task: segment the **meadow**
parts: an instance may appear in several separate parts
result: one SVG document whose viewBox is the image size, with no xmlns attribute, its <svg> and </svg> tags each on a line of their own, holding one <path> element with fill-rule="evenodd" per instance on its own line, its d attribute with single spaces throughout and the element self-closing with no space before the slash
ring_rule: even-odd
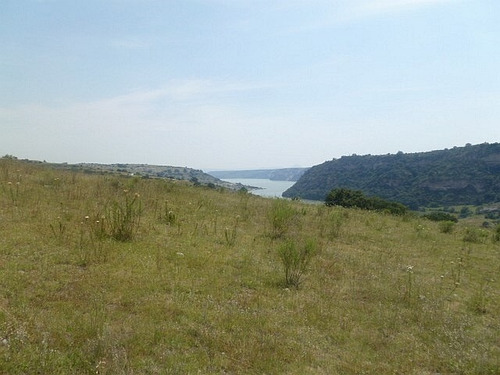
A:
<svg viewBox="0 0 500 375">
<path fill-rule="evenodd" d="M 474 222 L 461 221 L 445 229 L 441 224 L 413 215 L 401 216 L 254 196 L 248 193 L 209 188 L 180 181 L 82 173 L 58 170 L 39 164 L 0 159 L 0 374 L 500 374 L 500 240 L 494 228 L 482 228 Z"/>
</svg>

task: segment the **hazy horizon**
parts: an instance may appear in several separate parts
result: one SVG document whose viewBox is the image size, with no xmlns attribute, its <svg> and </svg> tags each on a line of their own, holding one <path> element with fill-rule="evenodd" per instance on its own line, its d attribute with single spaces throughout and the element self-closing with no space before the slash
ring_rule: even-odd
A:
<svg viewBox="0 0 500 375">
<path fill-rule="evenodd" d="M 500 65 L 500 2 L 489 0 L 288 0 L 185 0 L 181 1 L 95 0 L 72 2 L 61 0 L 22 0 L 0 2 L 0 154 L 59 163 L 128 163 L 182 166 L 204 170 L 239 170 L 308 167 L 346 155 L 424 152 L 500 140 L 500 75 L 497 70 Z"/>
<path fill-rule="evenodd" d="M 23 158 L 31 161 L 52 163 L 59 164 L 67 163 L 70 164 L 101 164 L 106 165 L 115 164 L 148 165 L 165 166 L 196 169 L 200 169 L 205 173 L 215 172 L 250 171 L 266 170 L 289 169 L 299 168 L 300 169 L 307 169 L 331 160 L 340 158 L 346 156 L 354 156 L 352 155 L 363 156 L 369 155 L 376 156 L 381 156 L 389 154 L 393 155 L 397 153 L 373 154 L 358 154 L 354 153 L 349 155 L 341 155 L 340 157 L 327 160 L 308 166 L 288 166 L 266 167 L 258 168 L 260 167 L 248 168 L 233 168 L 229 169 L 225 168 L 207 168 L 205 169 L 197 168 L 187 165 L 181 164 L 175 165 L 163 163 L 161 164 L 127 162 L 114 162 L 104 163 L 92 161 L 90 162 L 85 161 L 70 163 L 66 162 L 54 161 L 43 159 L 32 159 L 20 157 L 18 155 L 6 154 L 0 155 L 0 157 L 5 156 L 12 156 L 22 160 Z M 437 149 L 432 150 L 418 151 L 413 153 L 421 153 L 451 149 L 455 147 L 463 147 L 469 145 L 474 146 L 478 144 L 475 144 L 468 143 L 463 145 L 457 145 L 437 150 Z M 494 144 L 499 142 L 482 142 L 483 145 L 485 143 Z"/>
</svg>

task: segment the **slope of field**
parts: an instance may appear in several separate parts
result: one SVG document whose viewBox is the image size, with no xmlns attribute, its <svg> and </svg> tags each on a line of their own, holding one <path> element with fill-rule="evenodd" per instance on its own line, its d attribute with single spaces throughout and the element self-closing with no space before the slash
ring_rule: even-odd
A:
<svg viewBox="0 0 500 375">
<path fill-rule="evenodd" d="M 159 165 L 139 164 L 107 164 L 91 163 L 69 164 L 52 164 L 51 166 L 60 169 L 64 169 L 78 172 L 106 174 L 106 173 L 119 174 L 144 178 L 158 178 L 182 180 L 190 181 L 202 185 L 223 187 L 234 190 L 238 190 L 244 187 L 243 185 L 230 183 L 221 180 L 200 170 L 184 167 Z"/>
<path fill-rule="evenodd" d="M 450 229 L 414 216 L 396 217 L 376 213 L 306 204 L 301 202 L 262 198 L 243 192 L 210 189 L 187 182 L 71 172 L 10 160 L 0 160 L 0 374 L 369 374 L 500 374 L 500 295 L 500 244 L 497 231 L 461 221 Z M 298 288 L 285 284 L 285 275 L 279 255 L 292 242 L 299 250 L 307 241 L 315 246 Z"/>
</svg>

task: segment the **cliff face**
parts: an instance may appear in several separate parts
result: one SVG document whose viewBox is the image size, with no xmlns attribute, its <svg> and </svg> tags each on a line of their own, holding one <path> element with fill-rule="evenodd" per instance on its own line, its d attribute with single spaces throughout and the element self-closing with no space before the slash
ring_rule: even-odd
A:
<svg viewBox="0 0 500 375">
<path fill-rule="evenodd" d="M 355 155 L 332 160 L 313 167 L 302 176 L 297 183 L 284 193 L 284 197 L 298 197 L 315 200 L 324 200 L 330 190 L 341 187 L 363 191 L 367 195 L 371 195 L 402 203 L 415 209 L 420 206 L 439 205 L 482 204 L 500 201 L 500 143 L 484 144 L 421 153 L 385 155 L 375 156 L 370 155 L 360 156 Z"/>
</svg>

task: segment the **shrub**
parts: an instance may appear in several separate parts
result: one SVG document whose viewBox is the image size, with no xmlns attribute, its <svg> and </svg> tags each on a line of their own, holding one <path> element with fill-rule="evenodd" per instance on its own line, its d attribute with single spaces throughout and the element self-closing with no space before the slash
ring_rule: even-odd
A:
<svg viewBox="0 0 500 375">
<path fill-rule="evenodd" d="M 289 202 L 283 199 L 274 200 L 271 208 L 268 214 L 268 219 L 270 223 L 271 227 L 271 238 L 279 238 L 284 236 L 288 232 L 291 225 L 296 218 L 297 214 L 296 210 L 291 206 Z"/>
<path fill-rule="evenodd" d="M 374 210 L 387 212 L 396 215 L 404 215 L 409 210 L 406 206 L 400 203 L 387 201 L 378 197 L 365 197 L 361 191 L 340 188 L 334 189 L 326 196 L 325 203 L 328 206 L 340 206 L 348 208 L 358 208 L 368 210 Z"/>
<path fill-rule="evenodd" d="M 499 223 L 496 227 L 493 237 L 493 241 L 495 242 L 499 242 L 500 240 L 500 225 Z"/>
<path fill-rule="evenodd" d="M 327 206 L 337 206 L 350 207 L 365 208 L 367 203 L 366 198 L 361 191 L 353 190 L 341 188 L 331 190 L 324 201 Z"/>
<path fill-rule="evenodd" d="M 426 218 L 433 221 L 439 221 L 458 222 L 458 219 L 453 215 L 448 213 L 442 212 L 432 212 L 425 215 L 423 216 Z"/>
<path fill-rule="evenodd" d="M 479 243 L 484 243 L 486 239 L 487 235 L 488 237 L 487 231 L 478 228 L 468 227 L 470 228 L 466 228 L 465 233 L 463 239 L 464 242 Z"/>
<path fill-rule="evenodd" d="M 469 207 L 465 206 L 461 208 L 460 213 L 460 218 L 466 218 L 471 215 L 471 211 Z"/>
<path fill-rule="evenodd" d="M 285 275 L 285 286 L 292 286 L 298 288 L 301 282 L 302 275 L 306 272 L 312 258 L 317 253 L 317 245 L 313 240 L 309 240 L 302 244 L 298 244 L 291 240 L 284 243 L 279 249 L 279 256 L 282 263 Z"/>
<path fill-rule="evenodd" d="M 438 226 L 441 233 L 450 233 L 453 231 L 455 224 L 455 222 L 451 221 L 441 221 Z"/>
</svg>

